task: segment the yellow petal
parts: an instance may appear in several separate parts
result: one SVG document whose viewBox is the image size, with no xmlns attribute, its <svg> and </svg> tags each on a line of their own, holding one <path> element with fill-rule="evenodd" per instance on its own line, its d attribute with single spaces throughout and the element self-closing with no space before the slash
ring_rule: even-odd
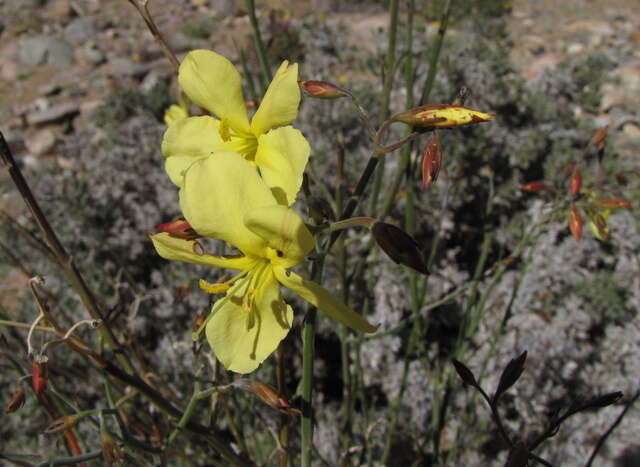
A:
<svg viewBox="0 0 640 467">
<path fill-rule="evenodd" d="M 277 204 L 270 190 L 260 177 L 256 169 L 246 162 L 242 156 L 236 153 L 216 152 L 210 156 L 195 162 L 185 174 L 183 186 L 180 191 L 180 206 L 186 219 L 194 230 L 203 236 L 223 240 L 238 248 L 247 255 L 261 256 L 265 254 L 266 242 L 244 225 L 244 215 L 252 210 Z"/>
<path fill-rule="evenodd" d="M 279 126 L 287 125 L 296 118 L 300 100 L 300 91 L 298 83 L 298 64 L 289 65 L 285 60 L 281 65 L 269 86 L 258 109 L 252 119 L 251 124 L 251 130 L 254 135 L 258 136 L 266 132 L 270 129 Z"/>
<path fill-rule="evenodd" d="M 182 186 L 184 171 L 196 160 L 206 157 L 223 145 L 218 132 L 219 121 L 209 116 L 183 118 L 169 126 L 164 135 L 162 143 L 161 150 L 165 158 L 165 169 L 172 182 L 178 186 Z"/>
<path fill-rule="evenodd" d="M 307 301 L 318 308 L 328 316 L 333 319 L 355 330 L 368 333 L 373 333 L 377 331 L 378 327 L 372 325 L 363 317 L 349 308 L 332 294 L 315 282 L 306 280 L 292 272 L 286 272 L 284 268 L 274 267 L 274 273 L 275 277 L 281 284 L 295 292 Z"/>
<path fill-rule="evenodd" d="M 314 238 L 298 214 L 290 208 L 280 205 L 272 205 L 272 206 L 253 209 L 245 214 L 244 221 L 247 228 L 266 241 L 267 245 L 278 252 L 271 260 L 271 262 L 285 268 L 293 266 L 302 261 L 315 245 Z"/>
<path fill-rule="evenodd" d="M 256 289 L 250 290 L 251 277 L 252 273 L 238 281 L 229 291 L 227 297 L 216 302 L 212 309 L 213 316 L 206 325 L 206 336 L 216 356 L 227 369 L 239 373 L 251 373 L 274 351 L 290 330 L 293 319 L 293 311 L 282 299 L 278 282 L 274 279 L 271 267 L 267 267 L 264 277 Z M 247 303 L 247 294 L 254 293 L 251 310 L 243 309 L 243 304 Z"/>
<path fill-rule="evenodd" d="M 252 268 L 256 261 L 254 258 L 243 256 L 221 256 L 203 253 L 198 253 L 199 248 L 197 242 L 193 240 L 187 240 L 173 237 L 166 233 L 151 235 L 150 237 L 156 250 L 161 257 L 170 260 L 176 260 L 190 263 L 237 270 L 247 270 Z"/>
<path fill-rule="evenodd" d="M 300 131 L 290 126 L 286 126 L 269 132 L 259 137 L 258 149 L 255 158 L 256 164 L 260 170 L 262 177 L 272 190 L 279 204 L 290 205 L 294 203 L 302 182 L 304 170 L 308 161 L 310 151 L 310 147 L 307 141 Z"/>
<path fill-rule="evenodd" d="M 214 52 L 206 50 L 195 50 L 188 53 L 180 65 L 178 79 L 180 86 L 187 96 L 196 104 L 208 110 L 221 119 L 227 119 L 231 127 L 237 131 L 248 134 L 250 130 L 241 84 L 241 77 L 232 63 L 226 58 Z"/>
<path fill-rule="evenodd" d="M 188 113 L 186 109 L 178 105 L 172 105 L 165 111 L 164 118 L 165 123 L 169 126 L 182 119 L 188 117 Z"/>
</svg>

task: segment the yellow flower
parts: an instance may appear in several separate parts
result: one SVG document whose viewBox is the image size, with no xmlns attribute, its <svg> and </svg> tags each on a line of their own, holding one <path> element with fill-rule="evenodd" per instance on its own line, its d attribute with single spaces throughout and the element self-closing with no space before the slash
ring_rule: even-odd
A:
<svg viewBox="0 0 640 467">
<path fill-rule="evenodd" d="M 174 104 L 169 107 L 165 112 L 164 117 L 164 121 L 167 126 L 169 126 L 182 119 L 189 117 L 188 110 L 188 104 L 186 100 L 181 93 L 178 104 Z"/>
<path fill-rule="evenodd" d="M 166 159 L 165 168 L 172 181 L 182 187 L 184 173 L 196 160 L 204 158 L 215 152 L 237 152 L 258 168 L 262 177 L 280 204 L 292 205 L 302 182 L 302 175 L 310 153 L 309 144 L 299 130 L 287 125 L 297 117 L 300 93 L 297 81 L 297 64 L 289 65 L 287 61 L 283 62 L 269 86 L 258 109 L 249 122 L 244 101 L 239 73 L 228 59 L 211 51 L 195 50 L 186 55 L 180 66 L 178 80 L 183 91 L 191 101 L 213 113 L 217 118 L 209 116 L 191 117 L 173 122 L 165 132 L 161 150 Z"/>
<path fill-rule="evenodd" d="M 201 236 L 223 240 L 242 252 L 239 256 L 218 256 L 204 253 L 201 245 L 195 241 L 173 237 L 166 233 L 155 234 L 151 238 L 157 251 L 163 258 L 237 270 L 238 274 L 223 284 L 201 284 L 203 288 L 213 293 L 227 293 L 214 304 L 206 325 L 206 336 L 215 354 L 227 369 L 240 373 L 250 373 L 274 351 L 289 331 L 293 318 L 293 310 L 283 300 L 279 285 L 284 285 L 321 310 L 333 319 L 361 332 L 373 332 L 377 329 L 318 284 L 304 279 L 287 269 L 299 264 L 314 247 L 314 238 L 298 215 L 290 208 L 278 203 L 276 198 L 255 169 L 236 153 L 215 153 L 210 156 L 196 160 L 185 174 L 180 193 L 180 205 L 187 222 Z"/>
</svg>

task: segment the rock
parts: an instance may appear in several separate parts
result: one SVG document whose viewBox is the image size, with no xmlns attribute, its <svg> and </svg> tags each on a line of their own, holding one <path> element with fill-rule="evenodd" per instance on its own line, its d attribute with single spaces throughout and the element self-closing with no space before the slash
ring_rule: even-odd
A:
<svg viewBox="0 0 640 467">
<path fill-rule="evenodd" d="M 37 36 L 32 38 L 22 39 L 19 44 L 18 56 L 20 61 L 25 64 L 33 66 L 45 65 L 62 66 L 66 66 L 70 65 L 74 62 L 73 49 L 66 41 L 50 36 Z"/>
<path fill-rule="evenodd" d="M 620 79 L 623 86 L 627 90 L 633 92 L 633 93 L 640 92 L 640 60 L 636 60 L 628 63 L 623 66 L 616 69 L 612 74 L 614 77 L 618 77 Z"/>
<path fill-rule="evenodd" d="M 558 54 L 549 53 L 538 58 L 528 67 L 522 70 L 522 74 L 525 80 L 530 82 L 539 79 L 545 71 L 555 69 L 558 64 L 561 60 L 561 58 Z"/>
<path fill-rule="evenodd" d="M 105 58 L 104 54 L 100 51 L 94 43 L 88 43 L 81 47 L 77 48 L 75 52 L 75 56 L 78 61 L 82 63 L 86 63 L 92 65 L 98 65 L 105 62 Z"/>
<path fill-rule="evenodd" d="M 73 103 L 64 103 L 60 104 L 54 105 L 46 109 L 29 112 L 26 117 L 27 123 L 31 125 L 37 125 L 47 123 L 51 123 L 63 120 L 69 118 L 78 113 L 79 109 L 77 105 Z"/>
<path fill-rule="evenodd" d="M 126 58 L 116 58 L 111 60 L 101 68 L 101 74 L 105 75 L 134 77 L 138 78 L 143 76 L 148 72 L 148 68 L 145 64 L 138 63 Z"/>
<path fill-rule="evenodd" d="M 55 147 L 56 139 L 54 132 L 50 129 L 44 129 L 39 131 L 32 136 L 26 139 L 25 143 L 29 153 L 36 156 L 40 156 L 48 153 Z"/>
<path fill-rule="evenodd" d="M 65 21 L 69 19 L 73 13 L 73 10 L 71 0 L 51 0 L 48 5 L 48 13 L 50 18 L 54 21 Z"/>
<path fill-rule="evenodd" d="M 622 133 L 626 136 L 632 138 L 640 138 L 640 126 L 635 122 L 626 122 L 622 128 Z"/>
<path fill-rule="evenodd" d="M 71 44 L 76 45 L 82 44 L 96 35 L 97 29 L 93 20 L 89 17 L 78 17 L 73 20 L 65 27 L 64 34 L 65 39 Z"/>
</svg>

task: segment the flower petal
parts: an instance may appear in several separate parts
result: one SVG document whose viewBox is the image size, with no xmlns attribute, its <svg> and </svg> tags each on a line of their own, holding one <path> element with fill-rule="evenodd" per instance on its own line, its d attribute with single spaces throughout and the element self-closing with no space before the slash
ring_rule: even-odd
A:
<svg viewBox="0 0 640 467">
<path fill-rule="evenodd" d="M 247 255 L 264 256 L 265 252 L 266 242 L 244 225 L 244 215 L 252 210 L 277 204 L 269 188 L 260 177 L 256 169 L 246 162 L 242 156 L 236 153 L 219 152 L 195 162 L 185 174 L 183 186 L 180 191 L 180 204 L 182 212 L 192 228 L 202 236 L 224 240 L 238 248 Z"/>
<path fill-rule="evenodd" d="M 266 241 L 267 245 L 282 253 L 271 259 L 272 263 L 285 268 L 291 267 L 301 262 L 315 246 L 315 240 L 298 214 L 290 208 L 280 205 L 272 205 L 272 206 L 253 209 L 247 212 L 244 217 L 244 222 L 247 228 Z"/>
<path fill-rule="evenodd" d="M 194 50 L 187 54 L 180 65 L 178 79 L 180 86 L 188 97 L 196 104 L 208 110 L 221 119 L 227 119 L 231 128 L 249 135 L 250 129 L 241 84 L 241 77 L 232 63 L 226 58 L 214 52 L 207 50 Z"/>
<path fill-rule="evenodd" d="M 279 126 L 287 125 L 296 118 L 300 100 L 300 89 L 297 81 L 298 77 L 298 64 L 289 65 L 287 61 L 284 61 L 276 73 L 266 92 L 258 109 L 254 115 L 251 122 L 251 130 L 254 135 L 258 136 L 266 132 L 270 129 Z"/>
<path fill-rule="evenodd" d="M 290 205 L 294 203 L 302 183 L 304 170 L 308 161 L 310 151 L 310 147 L 306 139 L 300 131 L 290 126 L 286 126 L 269 132 L 259 137 L 255 161 L 260 170 L 261 175 L 274 194 L 280 204 Z"/>
<path fill-rule="evenodd" d="M 178 186 L 182 186 L 184 171 L 194 162 L 209 155 L 224 144 L 219 135 L 219 121 L 209 116 L 188 117 L 172 123 L 165 132 L 162 143 L 161 150 L 166 159 L 165 168 L 172 182 Z"/>
<path fill-rule="evenodd" d="M 250 290 L 252 273 L 238 281 L 229 291 L 227 296 L 215 303 L 212 309 L 213 315 L 206 325 L 206 336 L 216 356 L 227 369 L 239 373 L 249 373 L 256 369 L 277 347 L 282 339 L 289 333 L 293 319 L 293 310 L 283 301 L 278 283 L 273 276 L 271 266 L 264 271 L 265 276 L 257 289 Z M 247 294 L 255 293 L 251 312 L 243 309 Z"/>
<path fill-rule="evenodd" d="M 190 263 L 230 269 L 239 270 L 247 270 L 252 268 L 256 261 L 255 258 L 244 256 L 223 256 L 208 254 L 201 254 L 197 252 L 198 245 L 196 241 L 177 238 L 171 236 L 167 233 L 161 233 L 149 236 L 156 250 L 161 257 L 170 260 L 176 260 Z"/>
<path fill-rule="evenodd" d="M 286 272 L 284 268 L 278 267 L 274 267 L 274 274 L 276 278 L 281 284 L 295 292 L 307 301 L 318 308 L 331 318 L 355 330 L 368 333 L 373 333 L 377 331 L 378 326 L 373 326 L 363 317 L 348 307 L 320 285 L 312 281 L 305 280 L 293 272 Z"/>
</svg>

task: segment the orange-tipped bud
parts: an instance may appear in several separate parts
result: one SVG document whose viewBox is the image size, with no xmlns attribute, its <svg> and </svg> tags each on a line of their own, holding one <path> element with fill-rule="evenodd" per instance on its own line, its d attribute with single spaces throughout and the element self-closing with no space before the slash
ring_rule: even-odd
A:
<svg viewBox="0 0 640 467">
<path fill-rule="evenodd" d="M 423 153 L 422 166 L 422 190 L 426 189 L 431 183 L 436 181 L 442 165 L 442 152 L 440 142 L 437 133 L 434 133 L 429 139 Z"/>
<path fill-rule="evenodd" d="M 418 244 L 413 237 L 394 225 L 382 222 L 375 222 L 371 228 L 372 233 L 377 244 L 393 261 L 411 268 L 418 272 L 427 275 L 429 273 Z"/>
<path fill-rule="evenodd" d="M 74 415 L 70 415 L 59 418 L 53 421 L 45 428 L 44 433 L 47 434 L 53 434 L 65 431 L 73 427 L 77 422 L 79 418 Z"/>
<path fill-rule="evenodd" d="M 573 173 L 571 177 L 570 184 L 570 194 L 574 199 L 579 194 L 582 184 L 582 175 L 580 170 L 576 169 Z"/>
<path fill-rule="evenodd" d="M 465 107 L 445 104 L 431 104 L 408 110 L 395 115 L 390 119 L 419 127 L 425 127 L 448 128 L 476 123 L 480 123 L 492 120 L 495 116 Z"/>
<path fill-rule="evenodd" d="M 608 125 L 598 129 L 589 142 L 588 146 L 593 146 L 599 151 L 603 150 L 605 145 L 605 139 L 607 135 L 608 131 Z"/>
<path fill-rule="evenodd" d="M 41 396 L 46 388 L 47 382 L 46 365 L 43 363 L 33 362 L 32 365 L 32 377 L 31 377 L 33 389 L 37 396 Z"/>
<path fill-rule="evenodd" d="M 18 386 L 11 399 L 5 408 L 5 413 L 9 414 L 17 411 L 24 405 L 26 397 L 24 388 L 22 386 Z"/>
<path fill-rule="evenodd" d="M 568 216 L 568 220 L 569 228 L 572 234 L 576 240 L 580 241 L 582 237 L 583 231 L 583 222 L 578 210 L 575 205 L 572 205 Z"/>
<path fill-rule="evenodd" d="M 117 466 L 122 465 L 125 457 L 123 450 L 119 447 L 109 433 L 105 430 L 101 430 L 101 448 L 102 456 L 106 466 Z"/>
<path fill-rule="evenodd" d="M 169 235 L 173 237 L 180 238 L 188 240 L 192 240 L 196 239 L 200 237 L 185 219 L 181 218 L 167 223 L 160 224 L 155 226 L 155 229 L 160 232 L 164 232 L 169 233 Z"/>
<path fill-rule="evenodd" d="M 346 90 L 340 87 L 325 81 L 319 81 L 310 80 L 306 81 L 299 81 L 299 86 L 310 96 L 308 97 L 323 99 L 336 99 L 342 97 L 350 96 L 351 94 Z"/>
<path fill-rule="evenodd" d="M 300 415 L 301 413 L 299 409 L 290 406 L 288 402 L 278 394 L 277 390 L 271 386 L 258 381 L 252 381 L 244 379 L 234 381 L 235 386 L 243 390 L 251 393 L 266 404 L 282 413 L 290 415 Z"/>
<path fill-rule="evenodd" d="M 602 207 L 610 209 L 626 209 L 631 210 L 632 208 L 630 202 L 623 198 L 601 198 L 596 201 Z"/>
<path fill-rule="evenodd" d="M 520 190 L 528 192 L 536 192 L 534 193 L 540 192 L 546 189 L 547 188 L 546 184 L 542 181 L 533 181 L 528 183 L 521 186 L 520 185 Z"/>
</svg>

